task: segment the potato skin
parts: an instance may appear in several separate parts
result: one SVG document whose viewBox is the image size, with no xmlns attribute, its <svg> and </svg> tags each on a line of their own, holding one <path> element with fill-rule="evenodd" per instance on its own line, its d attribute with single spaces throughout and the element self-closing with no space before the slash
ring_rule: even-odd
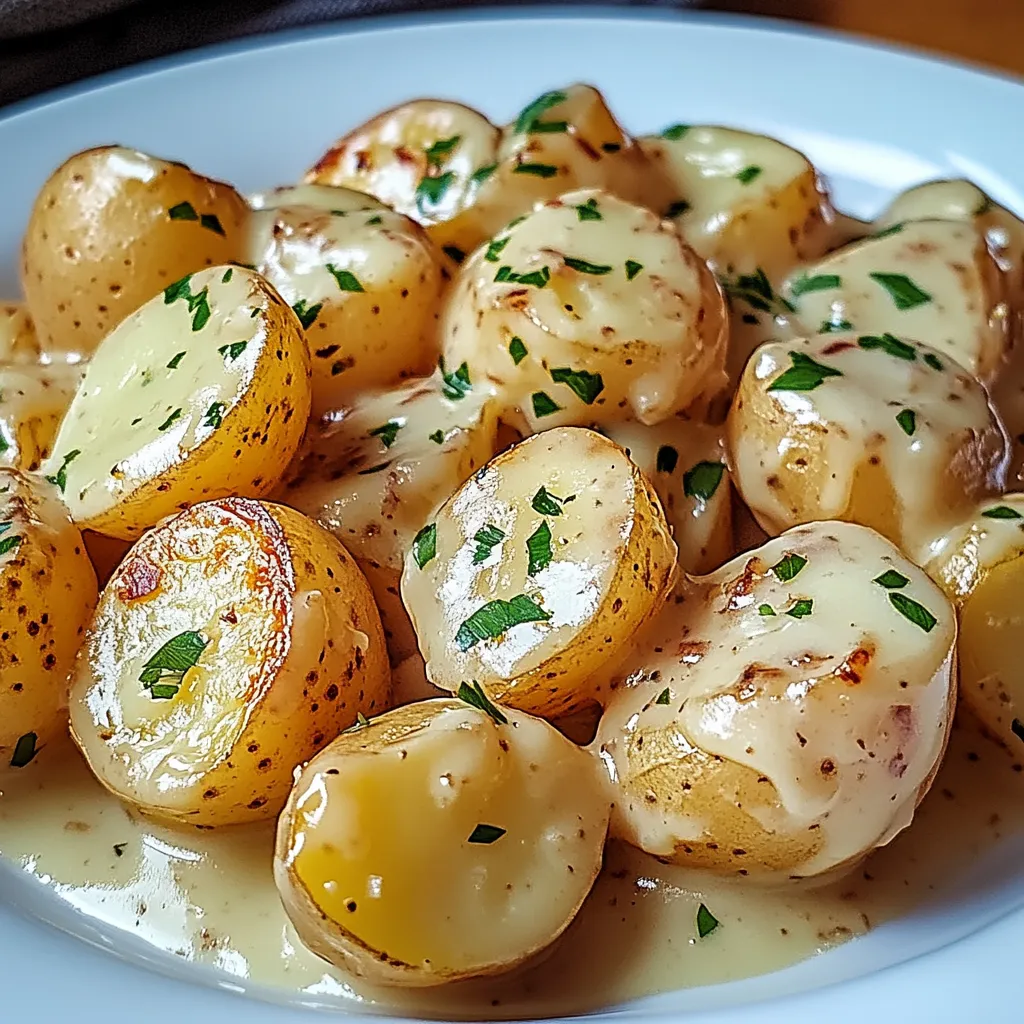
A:
<svg viewBox="0 0 1024 1024">
<path fill-rule="evenodd" d="M 25 364 L 32 365 L 38 363 L 41 357 L 41 350 L 33 322 L 26 305 L 21 302 L 8 302 L 0 301 L 0 358 L 4 363 Z"/>
<path fill-rule="evenodd" d="M 57 431 L 83 375 L 83 367 L 58 363 L 49 366 L 17 364 L 0 366 L 0 432 L 6 445 L 0 456 L 0 463 L 28 472 L 35 471 L 50 453 Z"/>
<path fill-rule="evenodd" d="M 157 818 L 194 825 L 217 826 L 272 817 L 284 806 L 293 770 L 362 714 L 378 711 L 387 700 L 391 680 L 379 617 L 366 581 L 341 543 L 291 508 L 242 498 L 202 503 L 149 531 L 133 547 L 105 587 L 79 659 L 71 690 L 71 732 L 98 779 L 119 797 Z M 189 628 L 208 638 L 194 666 L 177 679 L 178 691 L 165 700 L 148 693 L 139 672 L 158 649 Z"/>
<path fill-rule="evenodd" d="M 43 349 L 89 354 L 114 326 L 171 282 L 203 268 L 242 258 L 248 206 L 239 194 L 228 185 L 198 175 L 183 164 L 166 161 L 122 147 L 106 146 L 75 154 L 50 176 L 35 201 L 23 246 L 21 272 L 23 290 Z"/>
<path fill-rule="evenodd" d="M 55 490 L 46 482 L 0 467 L 0 546 L 6 549 L 0 556 L 0 582 L 7 596 L 0 606 L 0 773 L 22 768 L 67 730 L 67 680 L 97 600 L 97 581 L 78 530 L 73 526 Z"/>
<path fill-rule="evenodd" d="M 141 307 L 109 335 L 95 353 L 42 471 L 59 484 L 64 471 L 63 495 L 74 520 L 83 528 L 127 540 L 135 539 L 143 530 L 196 501 L 228 495 L 265 496 L 276 485 L 301 440 L 310 409 L 309 356 L 298 318 L 266 280 L 242 267 L 217 267 L 186 278 L 191 295 L 207 295 L 209 319 L 196 321 L 198 307 L 175 293 L 181 282 Z"/>
</svg>

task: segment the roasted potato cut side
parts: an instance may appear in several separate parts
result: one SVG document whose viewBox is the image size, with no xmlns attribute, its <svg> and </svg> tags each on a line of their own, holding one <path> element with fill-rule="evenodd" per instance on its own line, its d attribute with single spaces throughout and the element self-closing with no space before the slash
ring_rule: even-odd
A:
<svg viewBox="0 0 1024 1024">
<path fill-rule="evenodd" d="M 922 565 L 946 531 L 970 514 L 979 498 L 1002 491 L 1009 449 L 1005 432 L 980 383 L 946 354 L 891 334 L 871 335 L 840 333 L 762 345 L 748 364 L 726 423 L 734 480 L 741 495 L 764 529 L 773 535 L 801 522 L 839 518 L 875 528 Z"/>
<path fill-rule="evenodd" d="M 307 514 L 340 539 L 355 556 L 371 584 L 382 616 L 392 660 L 396 663 L 416 651 L 416 638 L 399 594 L 402 566 L 414 539 L 444 501 L 495 453 L 497 423 L 493 396 L 483 387 L 464 386 L 460 377 L 447 380 L 439 375 L 392 389 L 366 394 L 342 417 L 319 430 L 312 430 L 275 497 Z"/>
<path fill-rule="evenodd" d="M 991 733 L 1017 757 L 1024 749 L 1024 670 L 1020 655 L 1024 638 L 1024 622 L 1020 609 L 1020 595 L 1024 580 L 1024 494 L 1014 493 L 990 498 L 978 506 L 973 515 L 949 534 L 944 549 L 926 568 L 959 609 L 959 692 L 962 699 Z"/>
<path fill-rule="evenodd" d="M 389 207 L 426 225 L 447 219 L 471 203 L 479 187 L 495 164 L 499 130 L 477 111 L 457 103 L 421 98 L 383 112 L 337 141 L 306 175 L 307 183 L 344 187 L 375 196 Z"/>
<path fill-rule="evenodd" d="M 267 494 L 280 479 L 304 432 L 310 408 L 309 359 L 299 320 L 274 289 L 260 276 L 242 267 L 218 267 L 185 277 L 145 304 L 111 333 L 97 350 L 65 418 L 43 472 L 59 487 L 76 523 L 101 533 L 130 540 L 164 517 L 199 500 L 237 494 L 257 497 Z"/>
<path fill-rule="evenodd" d="M 7 468 L 0 468 L 0 580 L 5 598 L 0 605 L 0 773 L 24 768 L 67 730 L 68 677 L 97 601 L 97 580 L 79 534 L 52 486 Z"/>
<path fill-rule="evenodd" d="M 40 363 L 42 352 L 31 316 L 25 303 L 0 301 L 0 362 L 11 364 L 24 364 L 33 365 Z"/>
<path fill-rule="evenodd" d="M 848 867 L 907 827 L 942 758 L 955 701 L 955 617 L 950 603 L 930 579 L 881 536 L 864 527 L 837 521 L 800 526 L 735 559 L 710 576 L 693 579 L 683 602 L 666 605 L 647 652 L 634 666 L 633 686 L 619 688 L 604 712 L 594 746 L 606 767 L 613 800 L 612 833 L 664 860 L 715 872 L 771 880 L 814 876 Z"/>
<path fill-rule="evenodd" d="M 17 364 L 11 365 L 0 364 L 0 464 L 27 471 L 37 470 L 50 452 L 60 424 L 70 404 L 84 373 L 84 367 L 64 364 L 46 366 Z"/>
<path fill-rule="evenodd" d="M 724 278 L 763 272 L 773 279 L 788 272 L 796 263 L 821 257 L 828 248 L 836 215 L 825 185 L 805 155 L 770 137 L 721 127 L 672 125 L 659 136 L 645 137 L 637 141 L 648 159 L 673 186 L 673 195 L 668 206 L 657 211 L 674 220 L 689 244 Z"/>
<path fill-rule="evenodd" d="M 44 350 L 75 351 L 88 355 L 115 326 L 159 291 L 186 274 L 243 257 L 248 206 L 231 186 L 203 177 L 185 166 L 121 147 L 107 146 L 82 152 L 68 159 L 45 183 L 34 204 L 23 247 L 21 274 L 24 293 Z"/>
<path fill-rule="evenodd" d="M 297 314 L 305 330 L 312 366 L 313 416 L 346 406 L 368 389 L 390 385 L 404 378 L 430 373 L 439 360 L 438 321 L 442 292 L 448 279 L 440 255 L 419 225 L 402 215 L 366 202 L 363 194 L 334 189 L 348 198 L 346 204 L 331 211 L 293 204 L 253 212 L 247 259 L 266 277 Z"/>
<path fill-rule="evenodd" d="M 98 779 L 115 794 L 153 817 L 211 827 L 275 816 L 286 800 L 295 766 L 309 758 L 358 718 L 384 708 L 391 682 L 381 626 L 369 587 L 351 556 L 337 540 L 301 514 L 285 507 L 243 498 L 230 498 L 199 504 L 150 531 L 137 542 L 105 587 L 71 686 L 71 732 Z"/>
<path fill-rule="evenodd" d="M 607 436 L 620 445 L 654 485 L 677 546 L 679 568 L 686 573 L 707 573 L 723 564 L 732 554 L 732 498 L 723 430 L 674 416 L 654 426 L 632 423 L 614 424 L 606 430 Z"/>
<path fill-rule="evenodd" d="M 579 191 L 544 204 L 474 253 L 463 265 L 447 300 L 443 321 L 443 354 L 449 373 L 464 367 L 472 380 L 489 379 L 515 424 L 527 433 L 562 425 L 605 424 L 632 418 L 651 425 L 718 393 L 723 386 L 727 331 L 724 299 L 713 274 L 670 223 L 643 209 L 599 191 Z"/>
<path fill-rule="evenodd" d="M 401 589 L 433 684 L 456 693 L 464 680 L 477 680 L 494 699 L 548 718 L 567 715 L 603 698 L 594 675 L 625 651 L 634 633 L 660 609 L 675 579 L 676 548 L 652 485 L 618 446 L 598 433 L 580 428 L 558 428 L 532 437 L 495 458 L 461 486 L 417 536 L 406 557 Z"/>
<path fill-rule="evenodd" d="M 541 720 L 490 704 L 480 691 L 466 688 L 473 705 L 450 699 L 432 700 L 397 709 L 337 739 L 302 770 L 279 822 L 274 867 L 284 905 L 303 943 L 329 962 L 377 983 L 424 987 L 505 972 L 525 962 L 555 941 L 575 916 L 598 875 L 608 823 L 608 804 L 594 759 Z"/>
<path fill-rule="evenodd" d="M 995 381 L 1009 348 L 1009 315 L 1007 282 L 987 247 L 984 234 L 973 225 L 946 221 L 921 221 L 904 224 L 901 229 L 853 243 L 792 274 L 782 290 L 808 333 L 851 330 L 864 334 L 891 334 L 918 339 L 956 360 L 985 384 Z"/>
</svg>

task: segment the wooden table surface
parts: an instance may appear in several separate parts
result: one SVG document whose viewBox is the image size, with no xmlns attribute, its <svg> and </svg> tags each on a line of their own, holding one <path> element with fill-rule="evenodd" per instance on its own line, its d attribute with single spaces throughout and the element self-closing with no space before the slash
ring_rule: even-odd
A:
<svg viewBox="0 0 1024 1024">
<path fill-rule="evenodd" d="M 849 31 L 885 40 L 913 45 L 1024 75 L 1024 0 L 721 0 L 710 5 L 718 9 L 787 18 Z"/>
</svg>

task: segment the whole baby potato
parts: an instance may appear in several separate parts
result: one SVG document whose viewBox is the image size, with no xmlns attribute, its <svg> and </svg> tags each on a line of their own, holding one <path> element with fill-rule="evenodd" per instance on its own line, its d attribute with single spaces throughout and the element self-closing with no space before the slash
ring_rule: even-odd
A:
<svg viewBox="0 0 1024 1024">
<path fill-rule="evenodd" d="M 43 349 L 89 354 L 115 326 L 155 294 L 187 274 L 243 257 L 248 204 L 231 186 L 200 176 L 183 164 L 166 161 L 124 147 L 106 146 L 75 154 L 50 176 L 34 202 L 23 246 L 21 272 L 23 290 Z"/>
<path fill-rule="evenodd" d="M 211 827 L 273 817 L 285 803 L 294 769 L 363 715 L 382 709 L 387 701 L 390 676 L 380 621 L 367 583 L 343 545 L 307 518 L 285 507 L 243 498 L 229 498 L 199 504 L 149 531 L 136 543 L 105 586 L 71 686 L 71 732 L 97 778 L 116 795 L 155 818 Z"/>
</svg>

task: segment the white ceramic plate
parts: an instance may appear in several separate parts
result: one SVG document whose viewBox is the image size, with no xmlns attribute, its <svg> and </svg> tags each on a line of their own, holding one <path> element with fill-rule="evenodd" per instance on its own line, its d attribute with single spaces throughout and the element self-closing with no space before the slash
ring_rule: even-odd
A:
<svg viewBox="0 0 1024 1024">
<path fill-rule="evenodd" d="M 412 96 L 436 94 L 469 101 L 500 121 L 513 115 L 527 98 L 555 85 L 578 80 L 597 83 L 628 127 L 643 133 L 677 121 L 734 125 L 771 133 L 803 149 L 832 180 L 840 207 L 869 216 L 894 192 L 930 177 L 967 176 L 1011 209 L 1024 210 L 1024 86 L 1014 81 L 816 32 L 784 30 L 767 22 L 702 16 L 573 14 L 548 8 L 544 13 L 396 19 L 259 39 L 143 67 L 14 108 L 0 118 L 0 294 L 16 294 L 16 255 L 34 194 L 52 169 L 74 150 L 116 141 L 184 161 L 247 190 L 293 181 L 340 132 L 382 108 Z M 821 957 L 759 979 L 651 997 L 606 1015 L 649 1020 L 693 1014 L 688 1020 L 730 1024 L 862 1023 L 865 1019 L 924 1021 L 1013 1020 L 1021 1014 L 1016 950 L 1024 944 L 1024 843 L 1024 837 L 997 847 L 913 914 Z M 5 868 L 0 879 L 0 1020 L 168 1024 L 225 1017 L 260 1024 L 311 1020 L 302 1010 L 240 1000 L 223 992 L 258 991 L 210 972 L 181 979 L 181 964 L 79 920 L 18 872 Z M 282 124 L 290 144 L 268 143 L 266 123 Z M 74 939 L 21 914 L 45 918 Z M 82 939 L 120 955 L 121 961 L 86 945 Z M 141 971 L 137 964 L 149 965 L 169 977 Z"/>
</svg>

